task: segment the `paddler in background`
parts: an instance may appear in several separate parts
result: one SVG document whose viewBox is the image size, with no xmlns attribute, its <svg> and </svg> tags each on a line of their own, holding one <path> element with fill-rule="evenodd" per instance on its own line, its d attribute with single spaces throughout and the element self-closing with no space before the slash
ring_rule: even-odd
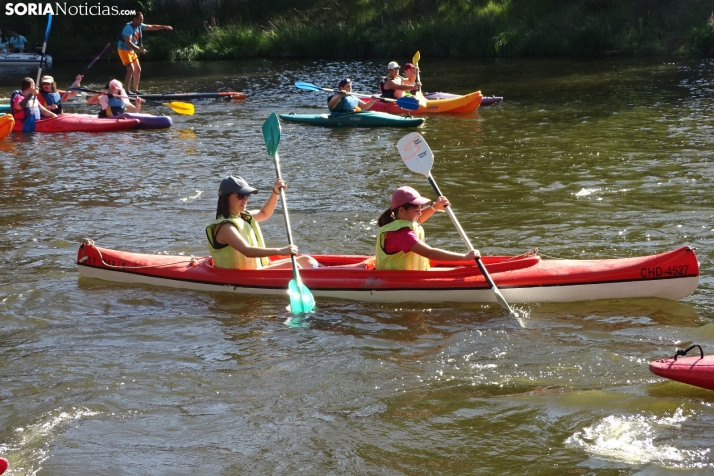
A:
<svg viewBox="0 0 714 476">
<path fill-rule="evenodd" d="M 21 82 L 21 89 L 12 92 L 10 98 L 12 113 L 16 122 L 24 122 L 25 118 L 34 115 L 35 119 L 39 120 L 42 116 L 47 117 L 56 117 L 56 114 L 42 106 L 37 98 L 40 92 L 35 86 L 34 80 L 26 76 Z"/>
<path fill-rule="evenodd" d="M 415 95 L 421 85 L 421 82 L 417 87 L 417 75 L 419 72 L 419 67 L 411 63 L 405 63 L 403 68 L 406 78 L 402 79 L 404 85 L 410 85 L 414 87 L 414 89 L 408 91 L 413 95 Z"/>
<path fill-rule="evenodd" d="M 97 117 L 112 117 L 123 113 L 127 111 L 131 113 L 139 113 L 141 108 L 142 98 L 139 97 L 135 98 L 136 105 L 131 104 L 127 95 L 123 88 L 122 83 L 115 79 L 112 79 L 107 86 L 108 89 L 107 94 L 103 92 L 87 98 L 87 104 L 100 104 L 101 110 Z"/>
<path fill-rule="evenodd" d="M 328 98 L 328 107 L 331 112 L 358 112 L 361 110 L 367 110 L 376 102 L 377 96 L 373 95 L 369 102 L 362 101 L 361 99 L 352 95 L 352 83 L 350 78 L 344 78 L 339 81 L 338 86 L 339 92 L 333 95 Z"/>
<path fill-rule="evenodd" d="M 430 206 L 426 208 L 421 207 L 430 202 L 430 199 L 423 197 L 413 188 L 405 186 L 397 189 L 393 193 L 390 207 L 379 217 L 376 247 L 376 269 L 383 270 L 430 270 L 429 259 L 472 262 L 481 254 L 476 249 L 464 254 L 452 252 L 431 247 L 424 242 L 425 234 L 421 224 L 431 217 L 435 212 L 444 210 L 450 203 L 446 197 L 441 196 Z"/>
<path fill-rule="evenodd" d="M 167 30 L 172 31 L 172 27 L 167 25 L 148 25 L 143 23 L 144 18 L 142 12 L 136 12 L 131 22 L 127 23 L 123 29 L 118 44 L 118 53 L 123 64 L 127 69 L 125 81 L 127 88 L 131 88 L 131 82 L 133 77 L 133 93 L 140 94 L 139 86 L 141 71 L 138 54 L 144 54 L 148 51 L 143 45 L 143 31 Z"/>
<path fill-rule="evenodd" d="M 266 248 L 258 222 L 265 221 L 271 217 L 276 206 L 280 190 L 288 188 L 285 181 L 279 178 L 274 179 L 271 193 L 261 209 L 247 212 L 248 199 L 259 190 L 252 187 L 242 177 L 227 176 L 219 186 L 216 219 L 205 228 L 214 267 L 235 269 L 292 268 L 291 258 L 270 261 L 268 257 L 278 255 L 296 255 L 296 260 L 299 267 L 319 267 L 318 261 L 306 255 L 298 256 L 298 247 L 292 244 L 282 248 Z"/>
<path fill-rule="evenodd" d="M 421 82 L 415 82 L 408 84 L 405 83 L 405 78 L 399 75 L 400 66 L 397 62 L 393 61 L 388 64 L 388 75 L 380 80 L 379 85 L 382 97 L 396 99 L 403 97 L 405 93 L 413 89 L 417 89 L 421 86 Z"/>
<path fill-rule="evenodd" d="M 62 106 L 62 101 L 77 96 L 79 92 L 70 90 L 68 91 L 57 91 L 56 82 L 52 76 L 46 75 L 41 78 L 41 87 L 38 99 L 42 106 L 58 115 L 63 113 Z M 78 74 L 75 80 L 71 87 L 79 87 L 83 76 Z"/>
</svg>

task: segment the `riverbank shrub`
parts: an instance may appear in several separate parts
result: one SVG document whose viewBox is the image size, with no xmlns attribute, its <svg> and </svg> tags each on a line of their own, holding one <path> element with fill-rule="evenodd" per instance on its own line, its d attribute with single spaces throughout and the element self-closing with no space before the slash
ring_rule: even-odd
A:
<svg viewBox="0 0 714 476">
<path fill-rule="evenodd" d="M 146 59 L 171 59 L 177 61 L 235 59 L 250 57 L 312 57 L 316 58 L 405 57 L 419 50 L 423 56 L 448 57 L 495 57 L 571 55 L 582 56 L 615 55 L 714 55 L 714 23 L 711 3 L 700 0 L 392 0 L 388 2 L 373 0 L 206 0 L 153 0 L 141 2 L 117 0 L 113 3 L 123 9 L 144 9 L 147 23 L 172 24 L 174 32 L 149 32 L 144 39 L 149 51 Z M 48 49 L 58 60 L 89 59 L 108 41 L 114 42 L 127 18 L 97 17 L 89 21 L 84 17 L 56 17 Z M 45 27 L 39 17 L 11 17 L 28 38 L 40 38 Z M 87 3 L 80 0 L 72 0 L 66 3 Z"/>
</svg>

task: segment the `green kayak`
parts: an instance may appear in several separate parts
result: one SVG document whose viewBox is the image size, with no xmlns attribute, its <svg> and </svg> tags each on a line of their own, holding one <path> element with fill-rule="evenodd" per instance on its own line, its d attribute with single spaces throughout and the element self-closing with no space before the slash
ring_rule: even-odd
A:
<svg viewBox="0 0 714 476">
<path fill-rule="evenodd" d="M 401 116 L 378 112 L 364 111 L 365 112 L 351 113 L 309 114 L 279 114 L 280 118 L 285 121 L 326 127 L 416 127 L 424 123 L 424 118 L 401 117 Z"/>
<path fill-rule="evenodd" d="M 9 113 L 10 113 L 11 109 L 10 104 L 0 104 L 0 114 Z"/>
</svg>

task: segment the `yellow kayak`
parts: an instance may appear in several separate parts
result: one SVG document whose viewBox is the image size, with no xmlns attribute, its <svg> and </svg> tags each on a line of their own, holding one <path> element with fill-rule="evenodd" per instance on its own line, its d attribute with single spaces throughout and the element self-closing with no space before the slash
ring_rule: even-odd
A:
<svg viewBox="0 0 714 476">
<path fill-rule="evenodd" d="M 419 109 L 412 111 L 408 111 L 400 107 L 394 102 L 377 101 L 369 110 L 372 111 L 386 112 L 394 114 L 401 114 L 406 111 L 412 114 L 439 113 L 467 113 L 474 112 L 480 105 L 483 97 L 480 90 L 472 93 L 461 96 L 441 99 L 427 99 L 419 92 L 414 96 L 419 100 L 420 104 Z"/>
</svg>

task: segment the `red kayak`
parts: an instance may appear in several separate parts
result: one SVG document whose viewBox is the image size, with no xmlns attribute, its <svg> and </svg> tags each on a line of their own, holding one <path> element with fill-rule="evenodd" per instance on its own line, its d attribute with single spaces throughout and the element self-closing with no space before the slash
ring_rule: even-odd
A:
<svg viewBox="0 0 714 476">
<path fill-rule="evenodd" d="M 35 132 L 49 133 L 56 132 L 107 132 L 124 130 L 137 128 L 140 124 L 140 120 L 135 118 L 99 118 L 91 115 L 66 113 L 53 118 L 42 119 L 35 122 Z M 21 132 L 23 128 L 23 122 L 16 121 L 12 131 Z"/>
<path fill-rule="evenodd" d="M 545 302 L 569 302 L 605 299 L 644 298 L 682 299 L 695 291 L 699 280 L 699 265 L 693 249 L 685 246 L 669 252 L 648 256 L 617 259 L 577 260 L 541 259 L 536 250 L 517 256 L 485 256 L 481 259 L 508 303 Z M 431 261 L 431 271 L 391 271 L 374 269 L 374 258 L 369 256 L 327 255 L 312 255 L 324 267 L 301 269 L 301 279 L 316 297 L 327 297 L 369 302 L 420 302 L 429 303 L 452 302 L 495 302 L 494 294 L 475 263 Z M 84 277 L 116 282 L 155 285 L 186 289 L 235 293 L 284 295 L 293 275 L 291 269 L 242 270 L 215 268 L 211 257 L 197 257 L 139 254 L 96 247 L 91 240 L 85 240 L 78 250 L 77 262 L 80 274 Z"/>
<path fill-rule="evenodd" d="M 704 356 L 702 349 L 699 345 L 694 345 L 686 350 L 678 350 L 675 356 L 672 358 L 650 362 L 649 366 L 649 370 L 656 375 L 673 380 L 711 390 L 714 390 L 714 355 Z M 699 347 L 700 357 L 678 357 L 684 355 L 695 347 Z"/>
</svg>

